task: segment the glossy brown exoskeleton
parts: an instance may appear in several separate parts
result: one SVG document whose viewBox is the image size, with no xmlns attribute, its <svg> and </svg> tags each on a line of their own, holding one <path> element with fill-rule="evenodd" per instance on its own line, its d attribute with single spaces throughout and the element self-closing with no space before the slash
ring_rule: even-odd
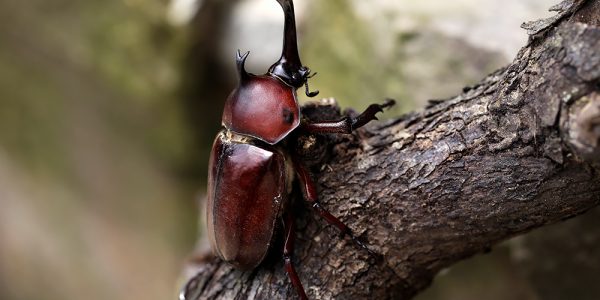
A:
<svg viewBox="0 0 600 300">
<path fill-rule="evenodd" d="M 308 299 L 291 261 L 294 237 L 294 219 L 286 204 L 294 177 L 298 177 L 306 199 L 320 215 L 367 250 L 365 246 L 353 236 L 349 228 L 323 208 L 317 200 L 316 189 L 308 171 L 295 154 L 285 147 L 285 139 L 293 130 L 301 130 L 308 133 L 349 133 L 375 119 L 375 114 L 394 102 L 389 101 L 382 105 L 374 104 L 356 118 L 346 117 L 338 121 L 311 123 L 302 121 L 296 93 L 297 89 L 306 84 L 306 96 L 315 97 L 319 91 L 309 92 L 307 81 L 311 76 L 310 70 L 302 65 L 298 53 L 293 0 L 277 0 L 285 13 L 284 39 L 282 56 L 263 76 L 246 73 L 244 66 L 248 53 L 242 54 L 238 51 L 236 60 L 239 76 L 239 85 L 230 95 L 226 101 L 222 119 L 223 128 L 214 141 L 209 166 L 207 221 L 208 234 L 214 252 L 222 259 L 237 268 L 245 270 L 257 267 L 266 256 L 276 233 L 277 222 L 283 221 L 284 237 L 283 253 L 286 270 L 301 299 Z"/>
</svg>

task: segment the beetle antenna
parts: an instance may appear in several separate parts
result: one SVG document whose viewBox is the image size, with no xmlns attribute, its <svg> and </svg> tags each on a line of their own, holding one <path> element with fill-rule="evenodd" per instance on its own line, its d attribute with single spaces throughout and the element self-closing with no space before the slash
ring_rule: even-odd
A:
<svg viewBox="0 0 600 300">
<path fill-rule="evenodd" d="M 306 96 L 310 97 L 314 97 L 318 95 L 319 94 L 319 90 L 316 90 L 312 92 L 309 91 L 309 87 L 308 80 L 306 80 L 305 83 L 305 92 Z M 310 75 L 305 78 L 307 79 L 311 78 L 317 74 L 316 72 L 311 75 Z"/>
</svg>

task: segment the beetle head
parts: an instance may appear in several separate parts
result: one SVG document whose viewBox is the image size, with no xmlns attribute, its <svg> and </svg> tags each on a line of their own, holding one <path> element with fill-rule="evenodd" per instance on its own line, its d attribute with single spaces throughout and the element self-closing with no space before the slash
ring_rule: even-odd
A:
<svg viewBox="0 0 600 300">
<path fill-rule="evenodd" d="M 269 68 L 269 74 L 279 78 L 287 84 L 295 88 L 299 88 L 306 84 L 306 95 L 310 97 L 315 97 L 319 91 L 309 92 L 308 85 L 308 79 L 317 73 L 311 74 L 310 69 L 302 65 L 299 55 L 297 44 L 297 38 L 296 29 L 294 8 L 292 0 L 277 0 L 283 9 L 285 18 L 284 29 L 284 40 L 281 58 Z"/>
</svg>

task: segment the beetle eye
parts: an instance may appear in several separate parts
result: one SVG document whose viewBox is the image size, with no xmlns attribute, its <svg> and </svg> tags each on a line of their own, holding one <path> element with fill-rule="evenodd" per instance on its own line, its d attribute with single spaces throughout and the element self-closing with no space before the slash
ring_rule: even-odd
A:
<svg viewBox="0 0 600 300">
<path fill-rule="evenodd" d="M 290 110 L 288 108 L 284 108 L 282 111 L 282 116 L 285 123 L 292 124 L 294 119 L 294 113 Z"/>
</svg>

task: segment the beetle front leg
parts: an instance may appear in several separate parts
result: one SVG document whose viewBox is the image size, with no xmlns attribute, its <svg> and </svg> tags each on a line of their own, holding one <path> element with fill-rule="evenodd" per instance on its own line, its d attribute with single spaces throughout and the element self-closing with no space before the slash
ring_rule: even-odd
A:
<svg viewBox="0 0 600 300">
<path fill-rule="evenodd" d="M 305 195 L 305 200 L 310 203 L 314 210 L 330 224 L 338 228 L 342 235 L 347 235 L 359 246 L 367 251 L 373 256 L 378 258 L 381 256 L 370 250 L 365 244 L 355 237 L 349 227 L 322 207 L 318 200 L 315 185 L 310 176 L 309 172 L 303 164 L 295 158 L 293 158 L 294 167 L 297 173 Z"/>
<path fill-rule="evenodd" d="M 348 116 L 338 121 L 333 121 L 310 123 L 303 123 L 301 129 L 310 133 L 351 133 L 352 131 L 365 125 L 372 120 L 377 120 L 376 114 L 383 111 L 383 108 L 394 106 L 395 102 L 393 99 L 388 99 L 382 104 L 371 104 L 366 110 L 356 117 L 350 117 Z"/>
<path fill-rule="evenodd" d="M 294 219 L 290 212 L 287 212 L 284 217 L 284 223 L 285 239 L 284 244 L 283 255 L 285 266 L 286 271 L 290 280 L 292 284 L 296 290 L 301 300 L 306 300 L 308 299 L 301 282 L 297 274 L 292 262 L 292 258 L 294 250 L 295 230 Z"/>
</svg>

